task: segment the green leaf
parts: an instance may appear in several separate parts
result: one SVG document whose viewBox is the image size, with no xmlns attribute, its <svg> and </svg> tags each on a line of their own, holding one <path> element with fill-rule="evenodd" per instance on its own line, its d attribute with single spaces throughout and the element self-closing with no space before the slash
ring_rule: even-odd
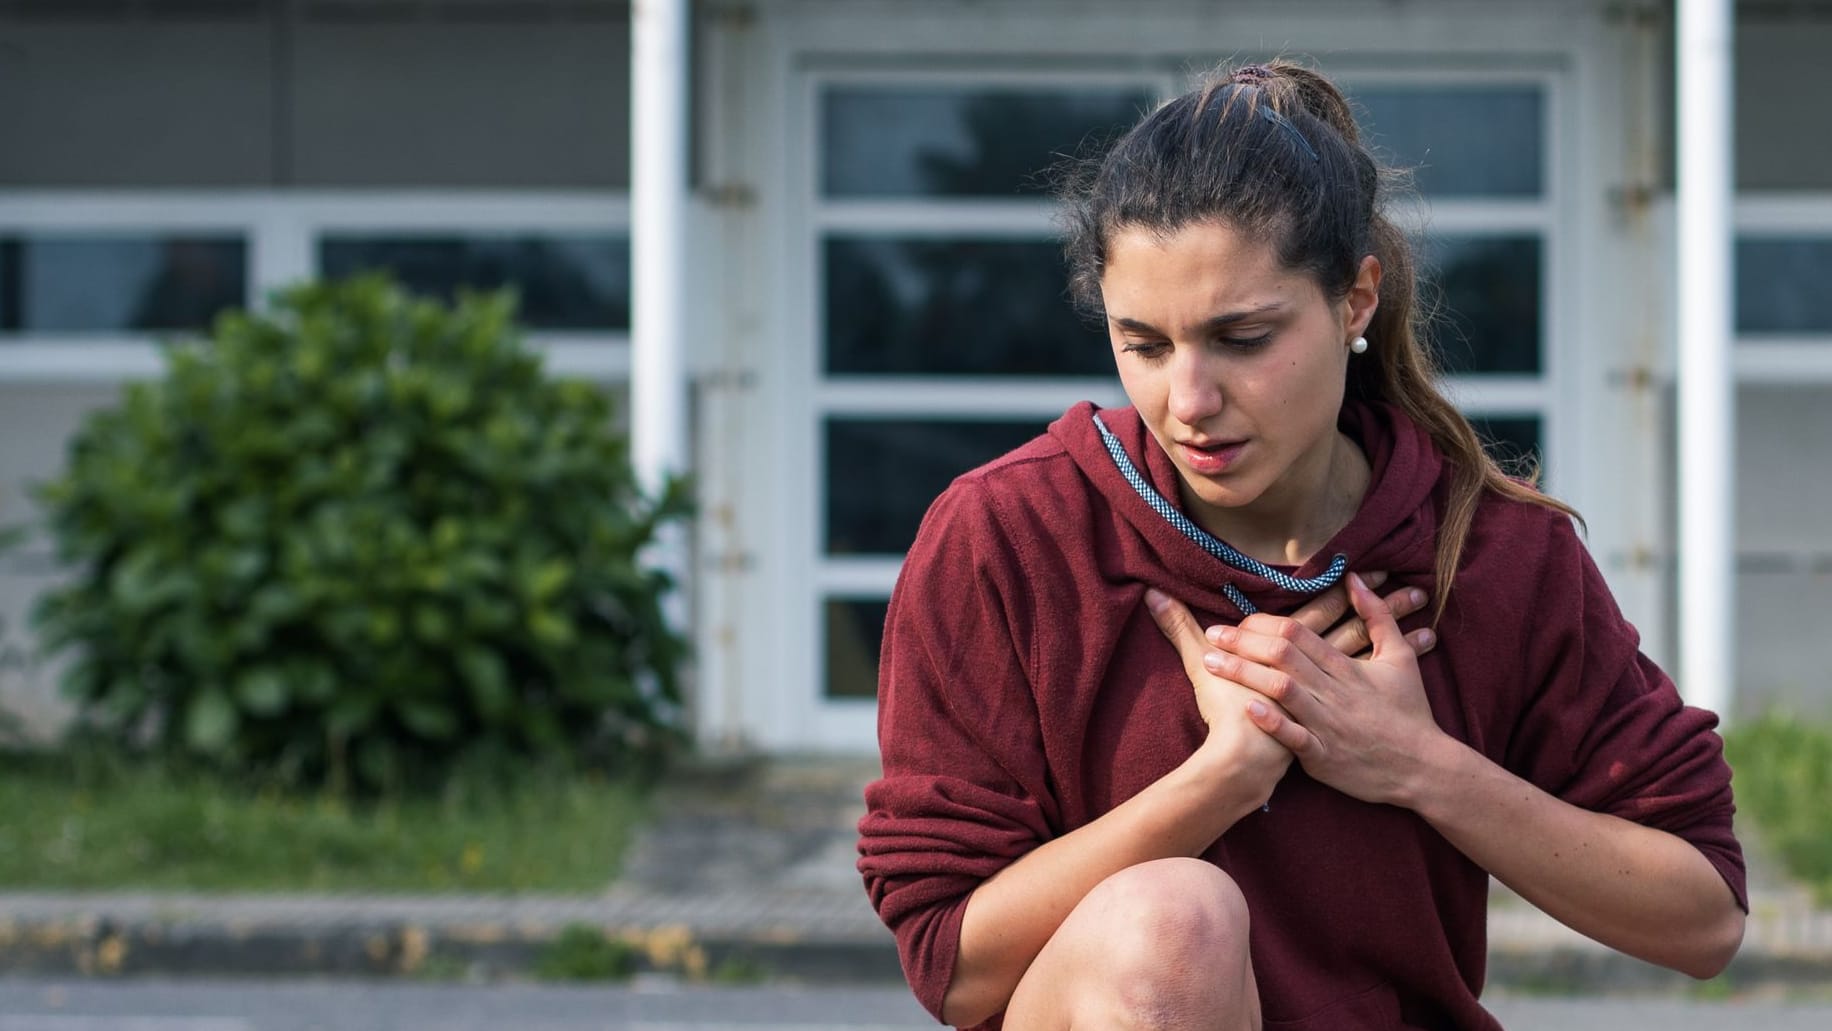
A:
<svg viewBox="0 0 1832 1031">
<path fill-rule="evenodd" d="M 395 709 L 407 726 L 420 737 L 436 740 L 447 740 L 456 735 L 458 728 L 458 718 L 448 707 L 437 702 L 415 699 L 396 702 Z"/>
<path fill-rule="evenodd" d="M 557 558 L 538 564 L 523 577 L 523 590 L 529 600 L 537 605 L 545 604 L 566 587 L 573 575 L 572 564 Z"/>
<path fill-rule="evenodd" d="M 186 712 L 185 725 L 185 741 L 192 750 L 208 754 L 217 754 L 226 751 L 238 729 L 239 717 L 228 695 L 220 689 L 206 688 L 192 699 Z"/>
<path fill-rule="evenodd" d="M 236 685 L 236 696 L 246 711 L 257 716 L 273 716 L 284 710 L 289 700 L 288 686 L 283 676 L 275 670 L 264 667 L 256 667 L 239 678 Z"/>
<path fill-rule="evenodd" d="M 509 715 L 513 707 L 513 697 L 509 687 L 507 668 L 501 656 L 495 650 L 480 646 L 467 646 L 458 653 L 458 664 L 476 710 L 488 723 L 494 723 Z"/>
</svg>

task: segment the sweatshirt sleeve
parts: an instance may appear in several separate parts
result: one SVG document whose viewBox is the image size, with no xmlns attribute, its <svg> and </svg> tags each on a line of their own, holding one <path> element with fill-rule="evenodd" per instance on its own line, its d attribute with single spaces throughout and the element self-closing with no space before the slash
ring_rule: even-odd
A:
<svg viewBox="0 0 1832 1031">
<path fill-rule="evenodd" d="M 930 508 L 893 591 L 883 640 L 879 685 L 879 736 L 884 775 L 865 790 L 867 812 L 860 823 L 859 866 L 871 902 L 896 938 L 906 978 L 918 999 L 937 1019 L 951 978 L 967 899 L 978 884 L 1051 836 L 1055 805 L 1048 795 L 1039 724 L 1028 671 L 1028 601 L 1018 557 L 978 484 L 961 479 Z"/>
<path fill-rule="evenodd" d="M 1543 575 L 1533 594 L 1521 660 L 1530 678 L 1528 703 L 1509 745 L 1507 767 L 1570 803 L 1675 834 L 1695 846 L 1719 872 L 1745 912 L 1748 907 L 1744 858 L 1732 830 L 1731 776 L 1713 712 L 1684 705 L 1671 679 L 1639 650 L 1639 635 L 1621 613 L 1600 572 L 1567 518 L 1555 517 L 1545 540 Z"/>
</svg>

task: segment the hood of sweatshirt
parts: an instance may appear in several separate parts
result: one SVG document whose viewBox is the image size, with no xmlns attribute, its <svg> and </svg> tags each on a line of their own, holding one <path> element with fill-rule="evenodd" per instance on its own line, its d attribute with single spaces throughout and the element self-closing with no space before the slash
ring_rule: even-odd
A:
<svg viewBox="0 0 1832 1031">
<path fill-rule="evenodd" d="M 1326 579 L 1336 556 L 1342 555 L 1350 572 L 1384 571 L 1417 583 L 1431 578 L 1439 516 L 1434 494 L 1445 463 L 1426 432 L 1392 405 L 1346 402 L 1338 426 L 1361 446 L 1372 468 L 1369 487 L 1353 519 L 1301 567 L 1266 567 L 1240 556 L 1238 561 L 1219 556 L 1183 528 L 1177 467 L 1149 433 L 1134 407 L 1103 409 L 1083 401 L 1051 424 L 1047 433 L 1060 444 L 1108 507 L 1112 536 L 1105 551 L 1117 565 L 1110 573 L 1158 588 L 1200 610 L 1227 614 L 1252 612 L 1288 613 L 1320 589 L 1293 582 Z M 1098 417 L 1143 484 L 1177 514 L 1159 511 L 1127 476 L 1094 421 Z"/>
</svg>

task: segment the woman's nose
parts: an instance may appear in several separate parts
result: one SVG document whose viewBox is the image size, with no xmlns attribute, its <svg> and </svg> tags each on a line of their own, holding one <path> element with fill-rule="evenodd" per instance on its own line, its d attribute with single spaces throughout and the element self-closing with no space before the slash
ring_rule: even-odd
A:
<svg viewBox="0 0 1832 1031">
<path fill-rule="evenodd" d="M 1171 364 L 1168 409 L 1170 415 L 1183 425 L 1196 426 L 1218 413 L 1222 408 L 1223 396 L 1219 380 L 1203 355 L 1197 349 L 1180 349 L 1182 353 L 1175 355 Z"/>
</svg>

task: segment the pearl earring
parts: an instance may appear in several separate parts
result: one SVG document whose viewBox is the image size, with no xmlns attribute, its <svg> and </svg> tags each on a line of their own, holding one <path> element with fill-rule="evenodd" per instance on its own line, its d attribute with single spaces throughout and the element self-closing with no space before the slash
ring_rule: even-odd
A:
<svg viewBox="0 0 1832 1031">
<path fill-rule="evenodd" d="M 1358 336 L 1350 345 L 1351 352 L 1358 354 L 1364 354 L 1368 349 L 1369 345 L 1365 336 Z"/>
</svg>

